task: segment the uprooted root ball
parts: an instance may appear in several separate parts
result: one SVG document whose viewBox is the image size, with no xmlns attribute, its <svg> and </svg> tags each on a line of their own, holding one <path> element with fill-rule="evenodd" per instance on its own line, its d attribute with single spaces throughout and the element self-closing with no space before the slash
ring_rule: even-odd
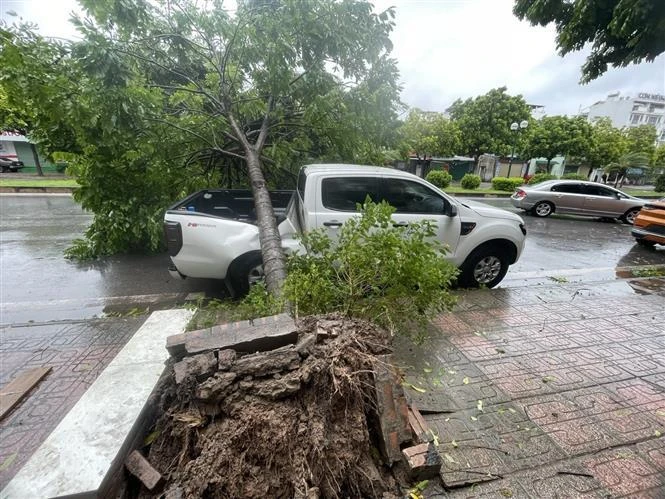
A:
<svg viewBox="0 0 665 499">
<path fill-rule="evenodd" d="M 381 497 L 384 492 L 396 492 L 396 483 L 382 463 L 370 437 L 368 418 L 375 411 L 372 366 L 378 361 L 376 355 L 387 353 L 388 335 L 368 322 L 345 320 L 331 316 L 323 318 L 307 318 L 300 324 L 298 345 L 241 357 L 219 365 L 206 379 L 190 377 L 178 385 L 172 380 L 163 401 L 162 414 L 157 424 L 158 435 L 151 446 L 148 459 L 166 478 L 166 488 L 184 497 L 271 497 Z M 215 357 L 233 358 L 226 352 Z"/>
</svg>

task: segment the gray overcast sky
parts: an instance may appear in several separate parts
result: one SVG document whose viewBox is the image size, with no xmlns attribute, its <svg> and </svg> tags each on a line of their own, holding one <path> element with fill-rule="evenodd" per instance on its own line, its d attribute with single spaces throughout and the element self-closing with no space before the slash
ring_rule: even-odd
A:
<svg viewBox="0 0 665 499">
<path fill-rule="evenodd" d="M 398 61 L 404 88 L 402 99 L 408 105 L 441 112 L 458 97 L 465 98 L 482 94 L 493 88 L 505 85 L 512 94 L 521 93 L 529 103 L 546 105 L 546 114 L 576 114 L 580 106 L 585 107 L 617 90 L 629 95 L 641 92 L 665 94 L 665 53 L 651 63 L 611 70 L 599 79 L 587 85 L 579 86 L 580 68 L 587 53 L 577 53 L 561 58 L 556 53 L 554 27 L 533 27 L 512 15 L 513 0 L 375 0 L 376 11 L 381 11 L 391 6 L 396 6 L 396 27 L 393 33 L 394 55 Z M 76 34 L 68 23 L 69 13 L 78 8 L 75 0 L 0 0 L 0 14 L 6 19 L 5 11 L 14 10 L 27 20 L 37 23 L 43 34 L 50 36 L 72 37 Z"/>
</svg>

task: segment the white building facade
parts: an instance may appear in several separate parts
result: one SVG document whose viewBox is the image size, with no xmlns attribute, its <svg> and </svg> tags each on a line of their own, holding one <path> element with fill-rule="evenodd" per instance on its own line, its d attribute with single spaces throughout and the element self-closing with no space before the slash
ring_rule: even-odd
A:
<svg viewBox="0 0 665 499">
<path fill-rule="evenodd" d="M 619 91 L 608 95 L 606 100 L 596 102 L 581 113 L 590 121 L 603 117 L 609 118 L 614 126 L 618 128 L 651 125 L 655 126 L 657 133 L 657 140 L 659 144 L 665 143 L 665 95 L 646 93 L 639 93 L 636 97 L 626 96 L 621 96 Z"/>
</svg>

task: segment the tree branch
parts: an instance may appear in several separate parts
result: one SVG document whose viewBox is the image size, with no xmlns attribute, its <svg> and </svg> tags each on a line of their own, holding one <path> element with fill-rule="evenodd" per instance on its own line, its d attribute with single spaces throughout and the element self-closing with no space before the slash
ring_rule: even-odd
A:
<svg viewBox="0 0 665 499">
<path fill-rule="evenodd" d="M 261 127 L 259 135 L 255 144 L 255 147 L 258 152 L 260 152 L 265 144 L 266 139 L 268 134 L 269 126 L 269 119 L 272 112 L 274 108 L 274 97 L 271 95 L 268 100 L 267 108 Z"/>
</svg>

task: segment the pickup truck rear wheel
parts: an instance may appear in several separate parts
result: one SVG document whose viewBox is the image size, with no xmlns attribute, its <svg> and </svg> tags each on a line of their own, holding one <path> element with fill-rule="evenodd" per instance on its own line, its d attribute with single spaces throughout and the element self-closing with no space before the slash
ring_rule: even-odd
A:
<svg viewBox="0 0 665 499">
<path fill-rule="evenodd" d="M 231 283 L 237 294 L 241 297 L 246 295 L 252 286 L 264 280 L 263 262 L 260 254 L 252 254 L 232 268 Z"/>
<path fill-rule="evenodd" d="M 498 247 L 486 246 L 477 249 L 470 255 L 461 267 L 461 273 L 458 278 L 458 282 L 462 287 L 473 288 L 484 286 L 491 288 L 497 285 L 503 279 L 507 272 L 509 265 L 508 257 L 505 251 Z"/>
</svg>

